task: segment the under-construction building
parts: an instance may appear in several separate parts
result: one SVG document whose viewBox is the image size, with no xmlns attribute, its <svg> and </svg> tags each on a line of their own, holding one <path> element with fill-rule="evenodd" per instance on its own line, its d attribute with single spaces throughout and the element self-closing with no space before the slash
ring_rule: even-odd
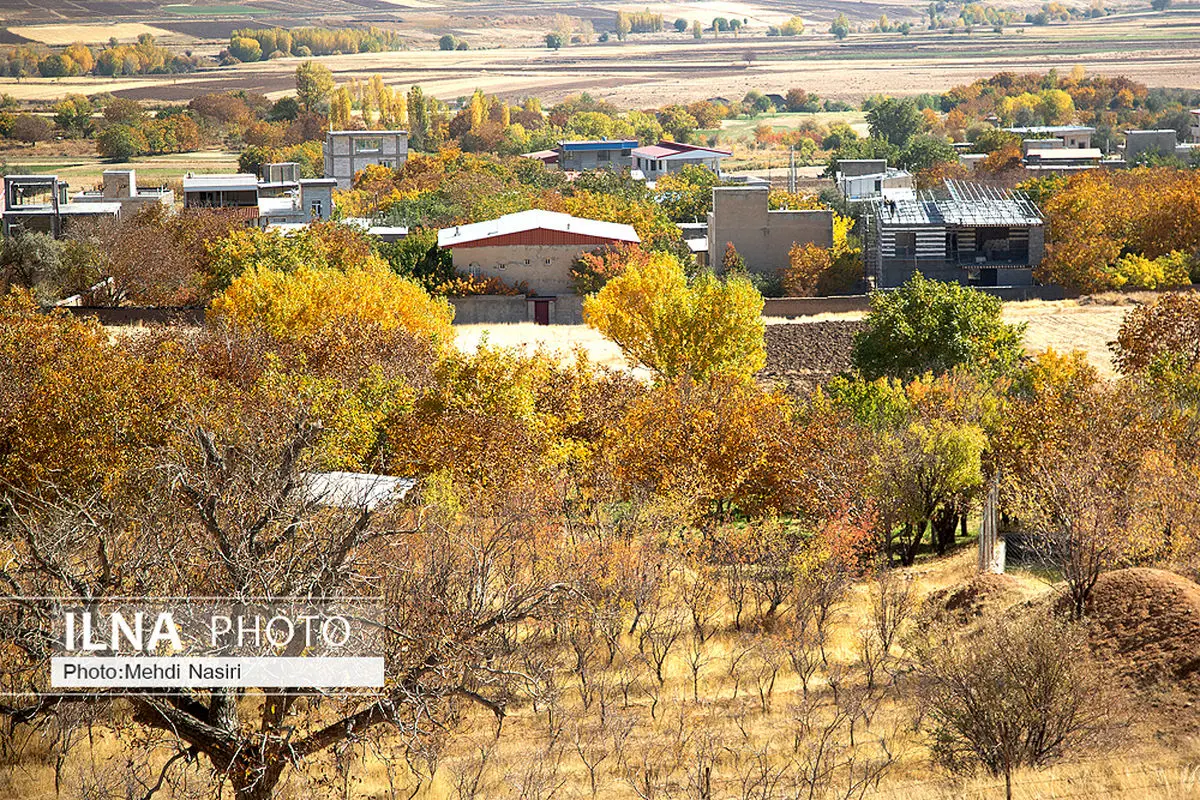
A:
<svg viewBox="0 0 1200 800">
<path fill-rule="evenodd" d="M 1044 256 L 1045 220 L 1036 205 L 1021 192 L 961 181 L 947 181 L 942 190 L 916 192 L 912 197 L 873 199 L 864 216 L 866 271 L 879 289 L 901 286 L 917 271 L 932 279 L 984 286 L 1028 286 L 1033 284 L 1032 270 Z"/>
</svg>

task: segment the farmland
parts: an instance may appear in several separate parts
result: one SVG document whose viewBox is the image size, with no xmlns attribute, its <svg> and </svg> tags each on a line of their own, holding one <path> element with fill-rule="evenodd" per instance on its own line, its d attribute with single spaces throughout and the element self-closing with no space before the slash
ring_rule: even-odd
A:
<svg viewBox="0 0 1200 800">
<path fill-rule="evenodd" d="M 339 81 L 380 73 L 388 84 L 404 86 L 419 82 L 427 93 L 448 101 L 478 89 L 510 98 L 537 94 L 550 102 L 583 90 L 626 107 L 660 106 L 665 98 L 688 102 L 714 95 L 740 96 L 749 90 L 801 86 L 831 99 L 859 100 L 875 93 L 910 94 L 942 89 L 1010 69 L 1016 72 L 1082 66 L 1093 74 L 1122 74 L 1151 86 L 1200 87 L 1200 78 L 1191 67 L 1200 39 L 1200 11 L 1186 8 L 1161 14 L 1128 13 L 1056 26 L 1006 28 L 1001 34 L 984 28 L 954 33 L 921 31 L 918 27 L 910 35 L 855 33 L 841 43 L 826 34 L 823 20 L 842 8 L 861 22 L 883 12 L 898 19 L 913 15 L 902 4 L 831 4 L 814 8 L 812 27 L 805 35 L 792 39 L 763 36 L 752 29 L 738 38 L 708 34 L 694 41 L 689 34 L 645 34 L 628 40 L 547 50 L 540 41 L 544 32 L 552 25 L 551 11 L 593 18 L 597 32 L 609 28 L 614 10 L 551 4 L 536 7 L 471 5 L 469 12 L 452 15 L 443 7 L 402 8 L 381 3 L 397 15 L 396 25 L 411 47 L 401 52 L 331 56 L 322 59 Z M 291 89 L 296 59 L 244 64 L 171 77 L 27 79 L 0 82 L 0 90 L 24 100 L 55 98 L 71 92 L 106 92 L 146 101 L 177 102 L 207 92 L 238 89 L 266 93 L 274 98 Z M 246 23 L 247 16 L 214 14 L 200 23 L 198 15 L 165 14 L 146 23 L 195 39 L 188 47 L 198 53 L 215 54 L 232 29 Z M 472 49 L 458 52 L 437 52 L 435 39 L 445 32 L 467 39 Z M 744 15 L 753 21 L 778 21 L 780 11 L 772 6 L 746 6 Z M 43 40 L 63 41 L 71 35 L 44 24 L 33 29 Z M 707 15 L 733 6 L 704 4 L 689 15 Z M 298 15 L 297 22 L 321 22 L 322 17 Z M 286 20 L 263 16 L 257 23 L 270 25 Z M 180 16 L 197 16 L 197 21 L 178 23 Z"/>
</svg>

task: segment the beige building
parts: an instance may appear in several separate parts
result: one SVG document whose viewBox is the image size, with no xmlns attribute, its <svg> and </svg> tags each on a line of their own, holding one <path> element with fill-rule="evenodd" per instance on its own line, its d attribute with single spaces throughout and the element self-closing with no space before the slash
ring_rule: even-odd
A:
<svg viewBox="0 0 1200 800">
<path fill-rule="evenodd" d="M 397 168 L 406 163 L 408 152 L 408 135 L 407 131 L 392 130 L 388 131 L 327 131 L 323 150 L 324 154 L 324 177 L 336 179 L 338 189 L 350 189 L 355 174 L 369 165 Z"/>
<path fill-rule="evenodd" d="M 78 192 L 71 201 L 75 203 L 106 203 L 115 202 L 120 204 L 122 216 L 132 216 L 146 206 L 162 206 L 173 209 L 175 200 L 173 191 L 165 187 L 142 188 L 137 185 L 136 172 L 132 168 L 131 169 L 105 170 L 102 175 L 102 186 L 99 190 Z"/>
<path fill-rule="evenodd" d="M 438 245 L 451 251 L 454 268 L 460 272 L 482 278 L 496 277 L 513 286 L 525 284 L 530 295 L 551 296 L 574 293 L 570 270 L 574 261 L 582 254 L 600 247 L 640 242 L 633 226 L 574 217 L 563 213 L 531 210 L 503 216 L 497 219 L 439 230 Z"/>
<path fill-rule="evenodd" d="M 813 243 L 820 247 L 830 248 L 833 243 L 833 212 L 829 210 L 768 210 L 769 186 L 720 186 L 713 189 L 713 209 L 708 215 L 708 235 L 709 265 L 719 270 L 727 244 L 732 243 L 751 271 L 766 275 L 775 275 L 789 265 L 789 250 L 795 244 Z"/>
</svg>

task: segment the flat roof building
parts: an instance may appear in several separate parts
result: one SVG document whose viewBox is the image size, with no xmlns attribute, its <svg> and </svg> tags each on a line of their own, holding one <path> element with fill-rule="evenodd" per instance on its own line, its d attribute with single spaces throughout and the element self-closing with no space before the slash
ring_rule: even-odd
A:
<svg viewBox="0 0 1200 800">
<path fill-rule="evenodd" d="M 368 166 L 380 166 L 388 168 L 399 168 L 407 161 L 409 132 L 401 130 L 367 131 L 327 131 L 323 148 L 324 162 L 324 177 L 335 179 L 337 188 L 345 190 L 351 188 L 355 174 Z"/>
<path fill-rule="evenodd" d="M 827 209 L 811 210 L 769 210 L 769 184 L 753 184 L 744 186 L 723 186 L 713 188 L 713 207 L 707 218 L 708 264 L 714 269 L 720 269 L 727 244 L 731 243 L 746 262 L 749 271 L 774 277 L 789 265 L 789 253 L 793 245 L 811 243 L 827 249 L 833 245 L 833 211 Z"/>
<path fill-rule="evenodd" d="M 149 206 L 161 206 L 173 209 L 175 201 L 174 193 L 171 189 L 164 187 L 143 188 L 138 186 L 135 169 L 122 169 L 118 170 L 105 170 L 102 175 L 102 186 L 97 190 L 79 192 L 72 199 L 72 203 L 119 203 L 122 216 L 136 213 L 143 208 Z"/>
<path fill-rule="evenodd" d="M 302 223 L 330 219 L 333 209 L 332 192 L 337 182 L 331 178 L 300 178 L 299 164 L 284 162 L 263 165 L 263 180 L 250 173 L 198 175 L 187 175 L 183 181 L 184 208 L 210 208 L 241 209 L 248 223 L 262 227 L 285 223 Z"/>
<path fill-rule="evenodd" d="M 47 233 L 57 239 L 68 234 L 75 224 L 85 220 L 118 217 L 123 209 L 117 201 L 71 202 L 68 195 L 69 184 L 53 175 L 6 175 L 4 179 L 4 208 L 2 220 L 3 235 L 10 236 L 26 231 Z"/>
<path fill-rule="evenodd" d="M 632 151 L 639 145 L 638 140 L 611 140 L 559 141 L 555 149 L 558 154 L 558 166 L 565 171 L 585 171 L 597 169 L 607 169 L 617 171 L 633 168 Z"/>
</svg>

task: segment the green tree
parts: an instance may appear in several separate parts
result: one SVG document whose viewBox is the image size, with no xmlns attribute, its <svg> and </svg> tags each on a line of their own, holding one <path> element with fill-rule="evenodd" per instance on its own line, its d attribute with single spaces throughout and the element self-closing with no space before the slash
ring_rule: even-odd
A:
<svg viewBox="0 0 1200 800">
<path fill-rule="evenodd" d="M 931 135 L 915 135 L 910 138 L 900 153 L 899 165 L 908 170 L 917 172 L 929 169 L 940 163 L 951 162 L 957 162 L 958 154 L 950 142 L 943 137 Z"/>
<path fill-rule="evenodd" d="M 631 362 L 649 368 L 660 380 L 669 381 L 686 376 L 699 381 L 720 373 L 748 378 L 762 368 L 766 360 L 761 296 L 745 277 L 733 277 L 723 281 L 707 271 L 689 281 L 679 261 L 665 253 L 645 263 L 629 263 L 621 274 L 608 282 L 598 293 L 584 300 L 584 321 L 618 344 Z"/>
<path fill-rule="evenodd" d="M 54 123 L 68 135 L 82 137 L 86 136 L 90 132 L 92 115 L 94 111 L 94 107 L 89 99 L 82 95 L 70 94 L 54 106 Z"/>
<path fill-rule="evenodd" d="M 310 60 L 304 62 L 296 68 L 295 79 L 297 96 L 300 102 L 307 111 L 313 111 L 320 107 L 328 98 L 335 86 L 334 79 L 329 69 L 323 65 Z"/>
<path fill-rule="evenodd" d="M 676 32 L 683 33 L 687 31 L 689 27 L 689 24 L 686 19 L 682 18 L 675 19 L 674 26 Z"/>
<path fill-rule="evenodd" d="M 96 137 L 97 152 L 102 156 L 116 162 L 126 162 L 137 156 L 146 152 L 149 148 L 146 138 L 140 130 L 128 125 L 112 125 L 107 128 Z"/>
<path fill-rule="evenodd" d="M 423 91 L 419 85 L 414 84 L 410 89 L 407 98 L 407 108 L 409 123 L 410 146 L 413 150 L 422 151 L 426 149 L 430 133 L 430 126 L 428 105 L 423 95 Z"/>
<path fill-rule="evenodd" d="M 548 48 L 556 50 L 561 49 L 564 43 L 562 35 L 556 32 L 550 32 L 545 35 L 545 43 Z"/>
<path fill-rule="evenodd" d="M 850 25 L 848 20 L 844 13 L 839 13 L 831 25 L 830 31 L 839 41 L 844 39 L 850 34 Z"/>
<path fill-rule="evenodd" d="M 451 51 L 455 50 L 458 44 L 457 38 L 451 34 L 445 34 L 439 38 L 439 49 L 443 51 Z"/>
<path fill-rule="evenodd" d="M 1002 302 L 997 298 L 965 286 L 926 279 L 919 273 L 897 291 L 873 293 L 864 330 L 856 334 L 852 354 L 853 364 L 865 378 L 891 377 L 908 380 L 927 372 L 943 373 L 960 366 L 983 377 L 993 377 L 1010 371 L 1022 357 L 1025 325 L 1008 325 L 1001 320 Z"/>
<path fill-rule="evenodd" d="M 867 114 L 867 120 L 872 137 L 881 138 L 898 147 L 904 147 L 910 138 L 924 129 L 925 121 L 915 101 L 910 98 L 899 99 L 895 98 L 887 98 L 874 106 Z"/>
</svg>

